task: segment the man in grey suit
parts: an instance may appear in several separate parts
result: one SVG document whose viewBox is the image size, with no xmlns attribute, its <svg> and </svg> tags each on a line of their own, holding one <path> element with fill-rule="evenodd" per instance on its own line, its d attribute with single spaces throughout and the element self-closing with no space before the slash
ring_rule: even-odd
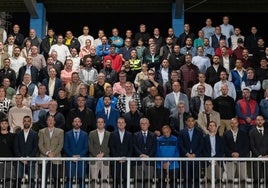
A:
<svg viewBox="0 0 268 188">
<path fill-rule="evenodd" d="M 97 119 L 97 129 L 94 130 L 89 133 L 89 156 L 92 157 L 102 158 L 105 157 L 109 157 L 110 150 L 108 145 L 110 134 L 110 132 L 106 131 L 104 127 L 105 127 L 105 123 L 104 119 L 100 117 L 100 118 Z M 107 188 L 109 187 L 108 183 L 109 173 L 109 165 L 108 161 L 103 161 L 97 160 L 99 161 L 93 161 L 90 163 L 90 167 L 91 187 L 94 188 L 100 187 L 103 188 Z M 98 185 L 97 181 L 100 173 L 101 177 L 100 185 Z"/>
<path fill-rule="evenodd" d="M 188 112 L 189 112 L 189 105 L 188 98 L 184 93 L 180 92 L 181 86 L 180 82 L 175 82 L 172 84 L 172 88 L 173 92 L 169 93 L 166 97 L 164 103 L 164 107 L 168 108 L 171 111 L 176 108 L 179 102 L 179 101 L 183 101 L 185 104 L 185 111 Z"/>
<path fill-rule="evenodd" d="M 58 128 L 55 127 L 56 122 L 54 116 L 49 115 L 46 122 L 47 126 L 47 127 L 40 130 L 38 134 L 39 136 L 39 140 L 38 145 L 40 153 L 40 157 L 47 157 L 52 158 L 57 157 L 61 157 L 61 152 L 63 147 L 64 137 L 64 132 L 62 129 Z M 56 187 L 60 187 L 60 179 L 63 175 L 59 172 L 62 172 L 62 166 L 61 161 L 56 161 L 52 160 L 54 161 L 48 161 L 46 168 L 46 172 L 47 172 L 46 176 L 54 180 L 54 182 L 53 186 L 56 188 Z M 50 184 L 52 185 L 52 183 L 50 180 Z"/>
</svg>

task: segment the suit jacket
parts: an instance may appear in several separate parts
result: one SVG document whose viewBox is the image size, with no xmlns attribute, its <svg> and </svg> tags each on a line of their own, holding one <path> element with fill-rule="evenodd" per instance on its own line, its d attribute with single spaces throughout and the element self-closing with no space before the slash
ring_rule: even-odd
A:
<svg viewBox="0 0 268 188">
<path fill-rule="evenodd" d="M 29 130 L 28 136 L 26 141 L 25 142 L 24 131 L 22 130 L 17 133 L 16 134 L 14 138 L 14 152 L 16 157 L 37 157 L 38 147 L 38 135 L 35 131 L 31 130 Z"/>
<path fill-rule="evenodd" d="M 143 112 L 142 114 L 141 112 L 137 110 L 137 111 L 133 112 L 135 113 L 130 112 L 123 114 L 124 119 L 125 117 L 126 125 L 126 130 L 132 133 L 135 133 L 139 131 L 140 129 L 140 120 L 143 116 Z"/>
<path fill-rule="evenodd" d="M 62 82 L 60 79 L 56 77 L 55 80 L 55 86 L 52 98 L 55 99 L 58 97 L 58 92 L 59 88 L 63 87 Z M 47 78 L 43 80 L 42 83 L 42 84 L 46 86 L 47 91 L 46 94 L 49 95 L 49 78 Z"/>
<path fill-rule="evenodd" d="M 74 136 L 74 132 L 73 129 L 65 133 L 64 140 L 64 150 L 67 156 L 67 157 L 71 157 L 74 155 L 80 155 L 80 157 L 84 157 L 88 156 L 89 147 L 88 142 L 88 134 L 84 131 L 80 129 L 80 132 L 79 137 L 77 143 Z"/>
<path fill-rule="evenodd" d="M 231 130 L 226 131 L 223 136 L 224 143 L 225 149 L 224 148 L 225 156 L 226 157 L 232 157 L 232 153 L 235 152 L 239 153 L 239 157 L 248 157 L 249 155 L 249 146 L 250 146 L 249 142 L 249 138 L 247 133 L 239 129 L 237 135 L 236 142 L 234 142 L 233 134 Z"/>
<path fill-rule="evenodd" d="M 49 130 L 48 128 L 44 128 L 40 130 L 39 131 L 38 136 L 39 134 L 39 140 L 38 145 L 40 153 L 40 157 L 45 157 L 47 156 L 47 152 L 50 151 L 54 153 L 55 155 L 55 157 L 61 157 L 61 152 L 63 148 L 64 136 L 64 132 L 62 129 L 58 128 L 54 128 L 51 139 L 50 136 Z M 52 161 L 52 163 L 57 164 L 57 161 Z"/>
<path fill-rule="evenodd" d="M 176 106 L 175 97 L 173 92 L 170 93 L 165 97 L 164 106 L 165 107 L 169 109 L 170 111 L 175 108 L 176 108 Z M 188 112 L 189 112 L 189 105 L 188 98 L 185 94 L 180 92 L 179 99 L 179 101 L 183 101 L 185 104 L 185 111 Z"/>
<path fill-rule="evenodd" d="M 252 152 L 252 156 L 255 157 L 257 157 L 261 155 L 263 156 L 268 155 L 268 128 L 264 127 L 264 131 L 263 135 L 260 133 L 256 127 L 255 127 L 249 132 L 250 142 L 250 147 Z"/>
<path fill-rule="evenodd" d="M 209 133 L 207 127 L 207 122 L 208 124 L 206 116 L 205 111 L 202 112 L 201 111 L 198 115 L 198 125 L 202 130 L 205 133 L 203 134 L 207 134 Z M 210 119 L 210 121 L 215 121 L 217 126 L 217 129 L 220 125 L 220 114 L 217 112 L 213 110 L 211 114 L 209 115 Z"/>
<path fill-rule="evenodd" d="M 120 114 L 118 110 L 113 108 L 110 108 L 110 113 L 108 118 L 106 114 L 104 107 L 103 109 L 100 110 L 102 111 L 97 111 L 96 114 L 96 118 L 102 117 L 105 121 L 105 126 L 107 130 L 113 132 L 111 131 L 117 130 L 117 121 L 120 116 Z"/>
<path fill-rule="evenodd" d="M 180 119 L 178 110 L 177 108 L 172 111 L 174 112 L 171 112 L 170 121 L 170 125 L 172 129 L 172 134 L 176 136 L 178 136 L 180 131 L 185 128 L 185 123 L 186 119 L 190 114 L 191 113 L 184 112 L 183 115 L 183 125 L 180 125 Z"/>
<path fill-rule="evenodd" d="M 38 69 L 32 65 L 30 69 L 31 73 L 31 82 L 35 84 L 39 83 L 38 82 L 38 79 L 39 73 Z M 26 66 L 24 66 L 20 68 L 18 74 L 17 83 L 16 81 L 17 85 L 18 86 L 22 83 L 24 75 L 25 75 L 26 71 Z"/>
<path fill-rule="evenodd" d="M 11 87 L 15 88 L 16 86 L 16 74 L 14 70 L 9 68 L 8 70 L 7 68 L 7 72 L 4 68 L 0 70 L 0 83 L 2 83 L 4 78 L 9 78 L 10 82 L 10 87 Z"/>
<path fill-rule="evenodd" d="M 144 143 L 144 141 L 142 131 L 138 131 L 140 132 L 136 132 L 133 137 L 134 157 L 138 157 L 142 154 L 148 155 L 150 157 L 155 157 L 156 151 L 156 141 L 157 143 L 156 137 L 154 133 L 149 131 L 147 133 L 146 143 Z"/>
<path fill-rule="evenodd" d="M 110 132 L 106 131 L 104 133 L 104 137 L 101 145 L 99 139 L 99 138 L 97 130 L 96 130 L 89 132 L 89 156 L 91 157 L 95 157 L 101 152 L 105 153 L 103 157 L 109 157 L 110 155 L 110 151 L 108 143 L 109 142 Z M 95 161 L 90 162 L 93 164 L 95 164 Z M 108 162 L 108 161 L 106 161 L 105 163 L 107 166 Z"/>
<path fill-rule="evenodd" d="M 193 131 L 192 140 L 190 140 L 190 139 L 187 128 L 183 129 L 179 134 L 179 146 L 180 156 L 185 157 L 187 153 L 192 153 L 196 155 L 196 157 L 201 157 L 202 155 L 203 150 L 204 146 L 204 141 L 202 132 L 199 128 L 195 127 Z"/>
<path fill-rule="evenodd" d="M 233 57 L 229 56 L 229 71 L 230 71 L 235 68 L 235 59 Z M 220 60 L 220 65 L 223 66 L 223 58 L 221 55 Z"/>
<path fill-rule="evenodd" d="M 215 136 L 216 141 L 215 145 L 216 144 L 215 148 L 216 154 L 212 157 L 223 157 L 224 153 L 224 148 L 222 136 L 221 138 L 217 133 Z M 206 157 L 211 157 L 211 151 L 212 147 L 211 149 L 210 135 L 206 135 L 204 138 L 204 145 L 203 156 Z"/>
<path fill-rule="evenodd" d="M 121 143 L 119 132 L 119 131 L 112 132 L 110 135 L 109 141 L 110 155 L 112 157 L 130 157 L 132 156 L 133 148 L 133 141 L 132 134 L 129 132 L 125 130 L 124 136 L 123 138 L 123 142 Z"/>
<path fill-rule="evenodd" d="M 206 75 L 206 83 L 210 84 L 213 88 L 214 86 L 214 84 L 219 81 L 220 81 L 220 74 L 222 71 L 226 71 L 226 69 L 222 66 L 220 65 L 217 70 L 216 72 L 215 67 L 214 69 L 213 65 L 209 67 L 208 66 L 208 70 L 207 68 L 205 75 Z"/>
</svg>

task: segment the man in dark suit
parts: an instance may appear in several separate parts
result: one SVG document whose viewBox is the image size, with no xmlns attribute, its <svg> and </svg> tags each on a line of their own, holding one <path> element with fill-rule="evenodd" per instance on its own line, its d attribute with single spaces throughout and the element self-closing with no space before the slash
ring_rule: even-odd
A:
<svg viewBox="0 0 268 188">
<path fill-rule="evenodd" d="M 133 146 L 133 141 L 132 134 L 129 132 L 125 130 L 126 124 L 124 117 L 120 117 L 117 122 L 117 124 L 118 130 L 114 132 L 111 133 L 109 140 L 110 156 L 113 157 L 130 157 L 132 156 Z M 112 177 L 114 180 L 114 188 L 126 188 L 127 169 L 127 165 L 126 161 L 122 160 L 114 163 L 112 163 Z"/>
<path fill-rule="evenodd" d="M 46 86 L 47 90 L 47 95 L 51 96 L 53 99 L 57 99 L 58 95 L 58 92 L 59 88 L 63 87 L 62 82 L 59 78 L 56 77 L 57 71 L 56 73 L 56 69 L 52 67 L 52 68 L 49 69 L 49 78 L 45 78 L 42 82 L 42 84 Z"/>
<path fill-rule="evenodd" d="M 96 157 L 101 158 L 110 156 L 110 150 L 108 144 L 109 139 L 110 135 L 110 132 L 106 131 L 105 128 L 105 122 L 104 118 L 98 118 L 97 121 L 97 129 L 90 132 L 89 135 L 89 149 L 90 147 L 89 156 L 92 157 Z M 108 188 L 109 168 L 108 161 L 91 161 L 90 164 L 91 185 L 92 188 L 98 188 L 97 181 L 99 178 L 99 174 L 101 175 L 101 179 L 100 184 L 102 188 Z"/>
<path fill-rule="evenodd" d="M 149 121 L 147 118 L 141 118 L 140 121 L 140 125 L 141 131 L 135 133 L 133 138 L 134 150 L 134 156 L 137 157 L 144 158 L 155 157 L 156 147 L 156 137 L 153 132 L 152 132 L 148 130 L 149 126 L 150 126 Z M 136 187 L 150 187 L 152 186 L 150 181 L 153 177 L 154 172 L 153 171 L 154 163 L 152 162 L 142 162 L 137 164 L 138 166 L 134 169 L 136 170 L 135 174 L 137 174 L 137 179 L 137 183 Z"/>
<path fill-rule="evenodd" d="M 105 107 L 96 112 L 96 118 L 100 117 L 104 119 L 105 121 L 105 127 L 108 131 L 113 132 L 111 131 L 117 130 L 117 121 L 120 116 L 120 114 L 118 110 L 114 108 L 111 107 L 111 96 L 107 96 L 107 95 L 103 97 L 104 106 Z"/>
<path fill-rule="evenodd" d="M 253 128 L 249 133 L 250 141 L 250 145 L 252 153 L 252 157 L 259 158 L 263 157 L 267 157 L 268 153 L 268 130 L 264 126 L 265 121 L 263 117 L 264 116 L 257 116 L 256 121 L 256 127 Z M 267 185 L 268 177 L 268 166 L 267 162 L 264 162 L 260 160 L 253 163 L 254 187 L 260 187 L 260 186 L 259 182 L 260 178 L 265 178 L 266 183 Z M 266 174 L 266 177 L 264 177 L 264 174 Z"/>
<path fill-rule="evenodd" d="M 21 67 L 19 70 L 18 75 L 17 81 L 16 83 L 18 87 L 22 82 L 25 74 L 30 74 L 31 76 L 31 81 L 35 84 L 39 83 L 38 82 L 38 80 L 39 72 L 37 68 L 33 66 L 32 62 L 33 62 L 32 56 L 28 55 L 26 59 L 26 63 L 27 63 L 26 65 Z"/>
<path fill-rule="evenodd" d="M 244 131 L 238 128 L 239 123 L 237 118 L 232 118 L 230 122 L 231 126 L 231 130 L 229 130 L 224 133 L 223 138 L 225 149 L 225 157 L 231 157 L 235 158 L 242 157 L 248 157 L 250 149 L 249 148 L 249 139 L 248 134 Z M 240 182 L 241 180 L 240 184 L 246 186 L 245 181 L 247 177 L 247 169 L 246 162 L 238 162 L 228 161 L 230 162 L 226 162 L 226 167 L 227 179 L 229 183 L 229 184 L 233 185 L 233 182 L 230 182 L 234 179 L 236 171 L 238 172 L 238 175 Z"/>
<path fill-rule="evenodd" d="M 199 128 L 195 127 L 196 122 L 193 116 L 188 116 L 186 120 L 186 128 L 182 130 L 179 134 L 179 146 L 180 156 L 183 157 L 191 158 L 196 157 L 201 157 L 204 146 L 204 142 L 203 135 L 202 131 Z M 182 165 L 182 171 L 184 175 L 184 187 L 191 188 L 193 184 L 194 188 L 199 188 L 199 180 L 200 174 L 199 170 L 200 162 L 196 161 L 197 162 L 183 162 Z"/>
<path fill-rule="evenodd" d="M 80 129 L 80 128 L 82 124 L 81 120 L 79 117 L 75 117 L 72 122 L 73 129 L 65 133 L 64 140 L 64 150 L 66 154 L 67 157 L 79 158 L 88 156 L 89 147 L 88 142 L 88 133 Z M 86 175 L 87 170 L 86 169 L 86 165 L 85 161 L 78 161 L 72 160 L 74 161 L 66 161 L 66 174 L 65 172 L 67 179 L 66 184 L 66 188 L 71 188 L 72 186 L 72 181 L 73 177 L 76 177 L 74 178 L 80 182 L 75 182 L 80 184 L 80 188 L 84 188 L 85 187 L 84 182 L 85 184 L 84 179 Z"/>
<path fill-rule="evenodd" d="M 206 157 L 210 158 L 211 157 L 223 157 L 224 153 L 224 147 L 222 137 L 220 137 L 217 133 L 217 125 L 215 121 L 210 121 L 208 127 L 209 134 L 207 134 L 204 138 L 204 145 L 203 156 Z M 219 180 L 222 176 L 222 164 L 220 163 L 216 163 L 215 170 L 215 174 L 216 180 Z M 209 180 L 211 180 L 211 164 L 207 162 L 206 163 L 206 175 Z"/>
<path fill-rule="evenodd" d="M 14 141 L 14 152 L 16 157 L 35 157 L 37 156 L 38 148 L 38 134 L 32 130 L 30 129 L 32 122 L 32 121 L 30 116 L 24 116 L 23 119 L 23 130 L 19 131 L 15 136 Z M 35 187 L 34 177 L 35 179 L 35 161 L 27 161 L 23 160 L 18 162 L 17 168 L 17 175 L 18 179 L 16 187 L 19 188 L 21 187 L 21 181 L 24 175 L 24 173 L 27 173 L 29 177 L 30 182 L 29 183 L 31 188 Z"/>
</svg>

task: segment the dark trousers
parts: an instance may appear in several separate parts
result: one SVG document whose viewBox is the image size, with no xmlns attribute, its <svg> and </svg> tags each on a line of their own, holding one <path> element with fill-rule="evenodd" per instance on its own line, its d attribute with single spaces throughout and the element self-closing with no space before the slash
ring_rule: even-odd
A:
<svg viewBox="0 0 268 188">
<path fill-rule="evenodd" d="M 198 162 L 182 162 L 182 170 L 184 179 L 184 183 L 183 184 L 184 188 L 190 188 L 194 187 L 195 188 L 199 188 L 200 170 L 200 163 Z"/>
</svg>

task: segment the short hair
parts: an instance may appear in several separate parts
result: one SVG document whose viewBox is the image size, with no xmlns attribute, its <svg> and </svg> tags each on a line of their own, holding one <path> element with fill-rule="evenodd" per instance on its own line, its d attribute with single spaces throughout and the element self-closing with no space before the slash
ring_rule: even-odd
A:
<svg viewBox="0 0 268 188">
<path fill-rule="evenodd" d="M 105 98 L 109 98 L 111 101 L 111 96 L 105 95 L 103 97 L 103 101 Z"/>
</svg>

